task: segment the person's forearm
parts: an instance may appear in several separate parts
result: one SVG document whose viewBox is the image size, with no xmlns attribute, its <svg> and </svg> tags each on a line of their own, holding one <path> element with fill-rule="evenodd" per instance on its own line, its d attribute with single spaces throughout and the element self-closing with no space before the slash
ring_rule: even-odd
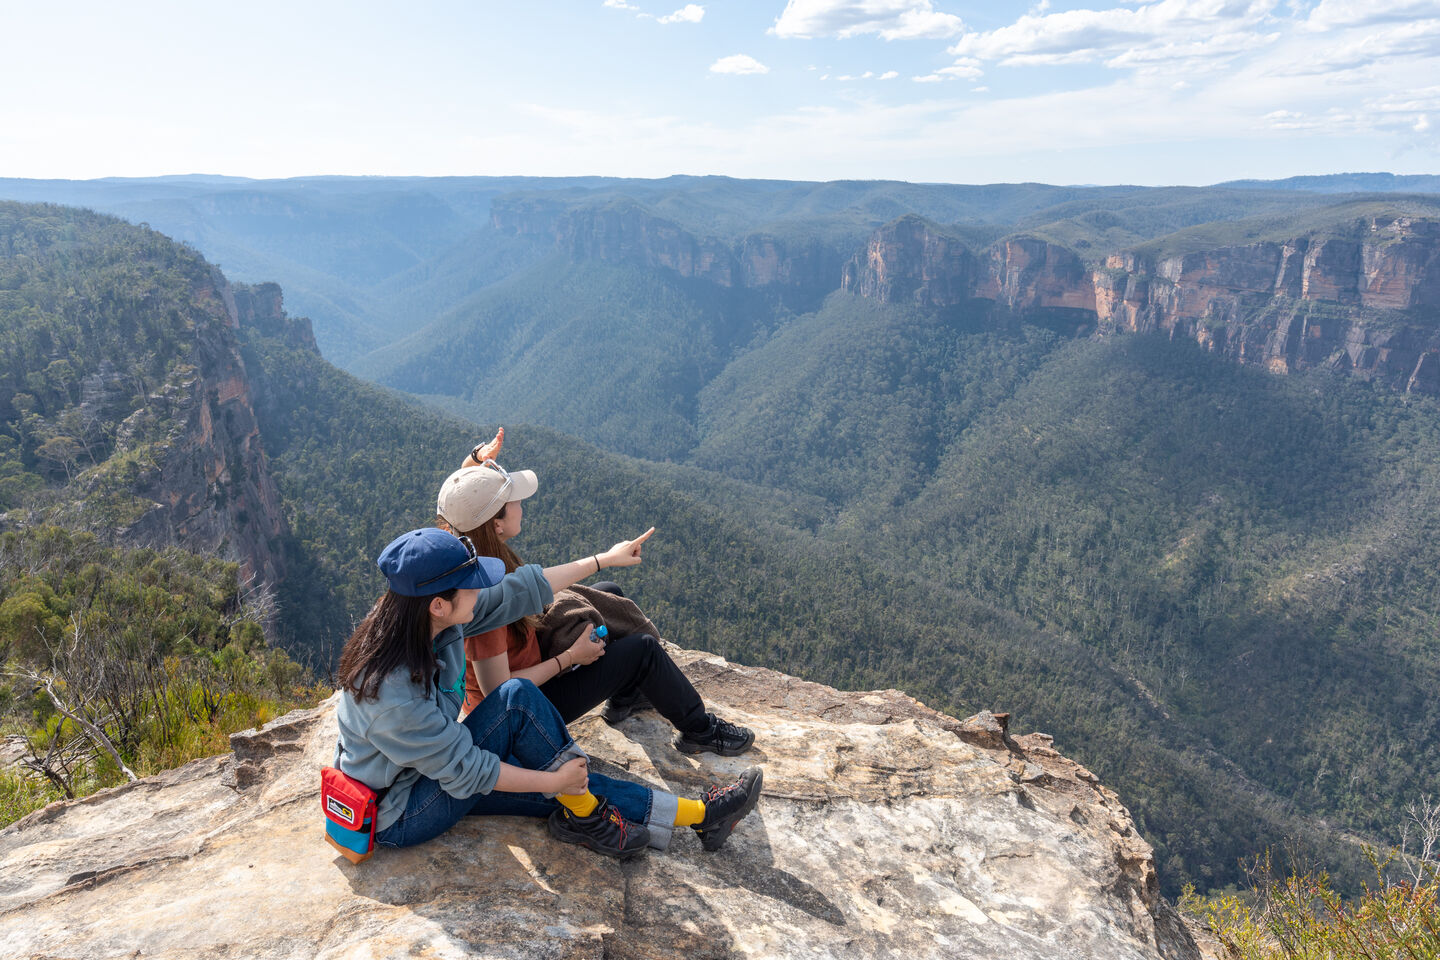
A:
<svg viewBox="0 0 1440 960">
<path fill-rule="evenodd" d="M 598 573 L 602 567 L 599 554 L 556 566 L 544 568 L 543 573 L 552 590 L 559 591 L 587 577 Z"/>
<path fill-rule="evenodd" d="M 502 792 L 535 793 L 556 793 L 561 784 L 559 772 L 533 770 L 501 762 L 499 770 L 499 776 L 493 789 Z"/>
<path fill-rule="evenodd" d="M 514 671 L 512 677 L 524 678 L 539 686 L 554 678 L 575 664 L 574 654 L 570 651 L 566 650 L 533 666 Z"/>
</svg>

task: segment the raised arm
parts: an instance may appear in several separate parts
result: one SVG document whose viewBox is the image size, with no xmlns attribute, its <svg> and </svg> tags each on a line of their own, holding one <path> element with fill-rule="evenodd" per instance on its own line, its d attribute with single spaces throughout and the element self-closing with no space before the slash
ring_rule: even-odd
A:
<svg viewBox="0 0 1440 960">
<path fill-rule="evenodd" d="M 608 567 L 626 567 L 638 564 L 642 561 L 642 547 L 655 531 L 653 527 L 632 540 L 618 542 L 602 553 L 597 554 L 564 564 L 545 568 L 543 572 L 552 590 L 557 591 L 565 588 Z"/>
<path fill-rule="evenodd" d="M 501 451 L 504 439 L 504 428 L 500 427 L 492 440 L 487 443 L 478 443 L 470 452 L 462 463 L 461 467 L 472 467 L 481 465 L 487 460 L 496 460 Z"/>
</svg>

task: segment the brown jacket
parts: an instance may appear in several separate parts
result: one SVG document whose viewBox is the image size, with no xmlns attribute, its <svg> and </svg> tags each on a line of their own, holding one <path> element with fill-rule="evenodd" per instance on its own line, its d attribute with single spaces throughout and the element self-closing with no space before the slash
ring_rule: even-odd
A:
<svg viewBox="0 0 1440 960">
<path fill-rule="evenodd" d="M 637 633 L 649 634 L 659 639 L 659 630 L 631 600 L 581 584 L 577 584 L 555 593 L 553 603 L 546 609 L 537 628 L 537 636 L 542 658 L 550 658 L 569 648 L 580 636 L 587 626 L 605 625 L 611 639 Z"/>
</svg>

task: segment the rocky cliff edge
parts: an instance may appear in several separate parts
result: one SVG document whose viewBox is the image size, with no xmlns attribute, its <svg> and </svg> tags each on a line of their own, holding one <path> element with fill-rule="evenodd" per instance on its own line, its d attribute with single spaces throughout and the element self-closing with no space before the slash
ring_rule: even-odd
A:
<svg viewBox="0 0 1440 960">
<path fill-rule="evenodd" d="M 621 864 L 551 840 L 541 820 L 478 817 L 417 848 L 381 851 L 366 864 L 350 865 L 321 840 L 317 770 L 331 759 L 335 735 L 334 700 L 232 738 L 234 751 L 77 801 L 57 803 L 0 832 L 0 955 L 8 957 L 687 957 L 729 957 L 1198 958 L 1194 940 L 1159 894 L 1151 853 L 1117 796 L 1040 734 L 1012 737 L 991 713 L 955 721 L 895 691 L 849 693 L 677 648 L 675 657 L 715 709 L 758 730 L 756 750 L 741 759 L 691 758 L 671 749 L 667 724 L 650 711 L 610 728 L 592 714 L 571 726 L 598 768 L 689 794 L 754 762 L 766 768 L 765 797 L 720 853 L 704 853 L 694 835 L 679 835 L 669 850 Z"/>
</svg>

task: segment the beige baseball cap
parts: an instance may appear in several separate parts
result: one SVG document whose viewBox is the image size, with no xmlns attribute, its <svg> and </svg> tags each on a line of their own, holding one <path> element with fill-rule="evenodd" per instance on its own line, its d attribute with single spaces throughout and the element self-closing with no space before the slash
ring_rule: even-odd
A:
<svg viewBox="0 0 1440 960">
<path fill-rule="evenodd" d="M 436 512 L 454 529 L 461 532 L 473 530 L 498 514 L 506 503 L 523 500 L 533 495 L 538 490 L 538 481 L 535 473 L 529 470 L 507 471 L 492 460 L 480 466 L 464 467 L 447 477 L 438 494 Z"/>
</svg>

